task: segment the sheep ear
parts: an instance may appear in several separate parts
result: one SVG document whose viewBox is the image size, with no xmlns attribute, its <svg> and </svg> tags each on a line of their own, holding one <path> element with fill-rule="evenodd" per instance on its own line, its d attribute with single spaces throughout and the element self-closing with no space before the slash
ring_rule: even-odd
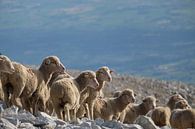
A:
<svg viewBox="0 0 195 129">
<path fill-rule="evenodd" d="M 156 99 L 156 102 L 160 102 L 159 99 Z"/>
<path fill-rule="evenodd" d="M 111 70 L 110 69 L 110 73 L 113 73 L 115 71 Z"/>
<path fill-rule="evenodd" d="M 46 65 L 50 65 L 51 63 L 50 59 L 47 59 L 45 62 Z"/>
</svg>

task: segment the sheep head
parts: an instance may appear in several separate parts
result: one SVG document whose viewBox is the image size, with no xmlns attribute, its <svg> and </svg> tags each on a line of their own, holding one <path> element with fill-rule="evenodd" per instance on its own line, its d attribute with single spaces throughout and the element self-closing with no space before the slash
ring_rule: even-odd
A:
<svg viewBox="0 0 195 129">
<path fill-rule="evenodd" d="M 0 56 L 0 72 L 2 72 L 12 74 L 14 71 L 15 73 L 15 69 L 14 66 L 13 66 L 11 61 L 7 56 L 1 55 Z"/>
<path fill-rule="evenodd" d="M 176 101 L 174 108 L 177 109 L 191 109 L 191 107 L 186 100 L 181 100 L 177 102 Z"/>
<path fill-rule="evenodd" d="M 105 81 L 110 82 L 112 81 L 112 76 L 111 75 L 112 71 L 106 66 L 102 66 L 104 67 L 99 68 L 97 72 L 96 73 L 97 79 L 101 81 Z"/>
<path fill-rule="evenodd" d="M 158 100 L 153 96 L 147 96 L 147 97 L 143 99 L 143 104 L 146 110 L 148 111 L 155 108 L 156 107 L 156 103 Z"/>
<path fill-rule="evenodd" d="M 179 100 L 184 100 L 184 99 L 180 94 L 176 94 L 170 97 L 168 103 L 167 104 L 168 108 L 169 106 L 171 110 L 173 110 L 176 102 L 181 101 Z"/>
<path fill-rule="evenodd" d="M 64 71 L 65 69 L 64 65 L 61 63 L 60 59 L 56 56 L 49 56 L 45 58 L 44 59 L 40 67 L 40 69 L 45 69 L 43 70 L 47 71 L 47 73 L 53 74 L 55 72 L 60 71 Z"/>
<path fill-rule="evenodd" d="M 91 71 L 87 70 L 89 71 L 85 71 L 80 74 L 77 80 L 81 83 L 83 83 L 81 84 L 87 86 L 85 87 L 90 87 L 96 89 L 99 87 L 99 84 L 96 78 L 96 76 L 95 72 Z"/>
<path fill-rule="evenodd" d="M 135 95 L 133 91 L 134 90 L 128 89 L 125 90 L 121 92 L 120 93 L 118 97 L 119 98 L 121 98 L 119 99 L 123 102 L 121 103 L 127 104 L 136 102 L 135 101 Z"/>
</svg>

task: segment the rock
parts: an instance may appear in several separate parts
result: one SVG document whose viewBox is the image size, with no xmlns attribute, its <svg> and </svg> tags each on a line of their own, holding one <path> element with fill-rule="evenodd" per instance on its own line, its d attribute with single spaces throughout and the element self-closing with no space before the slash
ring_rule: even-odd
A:
<svg viewBox="0 0 195 129">
<path fill-rule="evenodd" d="M 0 113 L 4 111 L 4 109 L 8 108 L 7 107 L 5 102 L 0 100 Z"/>
<path fill-rule="evenodd" d="M 160 128 L 162 129 L 171 129 L 171 128 L 167 126 L 163 126 L 163 127 Z"/>
<path fill-rule="evenodd" d="M 100 126 L 104 123 L 104 120 L 100 118 L 96 118 L 98 119 L 95 119 L 95 123 Z"/>
<path fill-rule="evenodd" d="M 0 121 L 0 128 L 5 129 L 16 129 L 18 128 L 7 120 L 8 119 L 1 118 Z"/>
<path fill-rule="evenodd" d="M 66 125 L 68 124 L 64 121 L 60 119 L 55 119 L 54 122 L 58 125 Z"/>
<path fill-rule="evenodd" d="M 123 129 L 122 123 L 121 123 L 114 121 L 106 121 L 100 126 L 102 127 L 106 127 L 114 129 Z"/>
<path fill-rule="evenodd" d="M 19 114 L 18 113 L 18 108 L 14 106 L 11 107 L 6 109 L 2 112 L 1 113 L 2 118 L 4 116 L 11 116 Z"/>
<path fill-rule="evenodd" d="M 101 127 L 95 124 L 97 123 L 93 122 L 91 124 L 91 128 L 94 129 L 101 129 Z"/>
<path fill-rule="evenodd" d="M 91 123 L 89 122 L 82 122 L 84 123 L 80 124 L 80 127 L 83 128 L 87 129 L 91 129 Z"/>
<path fill-rule="evenodd" d="M 18 127 L 18 129 L 39 129 L 35 127 L 31 124 L 31 123 L 21 123 Z"/>
<path fill-rule="evenodd" d="M 44 128 L 55 128 L 57 124 L 55 123 L 54 118 L 53 118 L 47 114 L 43 112 L 38 112 L 36 120 L 36 123 L 34 125 L 38 127 L 38 126 Z"/>
<path fill-rule="evenodd" d="M 141 126 L 145 129 L 160 129 L 160 128 L 156 126 L 150 117 L 145 116 L 141 116 L 139 117 L 135 120 L 135 124 L 137 124 Z"/>
<path fill-rule="evenodd" d="M 16 118 L 14 117 L 6 117 L 5 119 L 9 121 L 11 123 L 17 127 L 19 126 L 21 122 Z"/>
<path fill-rule="evenodd" d="M 145 129 L 139 125 L 135 124 L 123 124 L 123 128 L 126 129 Z"/>
</svg>

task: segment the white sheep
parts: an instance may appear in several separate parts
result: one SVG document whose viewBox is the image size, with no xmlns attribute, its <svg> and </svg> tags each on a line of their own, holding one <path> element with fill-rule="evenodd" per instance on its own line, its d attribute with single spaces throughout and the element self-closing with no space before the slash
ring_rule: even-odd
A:
<svg viewBox="0 0 195 129">
<path fill-rule="evenodd" d="M 96 77 L 99 84 L 99 87 L 100 88 L 96 89 L 89 87 L 85 94 L 88 94 L 87 98 L 85 98 L 81 97 L 82 101 L 85 101 L 81 107 L 78 111 L 77 114 L 78 117 L 80 117 L 86 112 L 82 110 L 84 110 L 89 109 L 89 113 L 88 111 L 87 114 L 88 118 L 93 120 L 94 119 L 93 114 L 93 109 L 95 101 L 96 100 L 99 95 L 100 97 L 100 93 L 105 84 L 105 82 L 110 82 L 112 81 L 112 77 L 111 75 L 112 71 L 106 66 L 104 66 L 100 68 L 96 71 Z M 82 107 L 85 106 L 85 108 Z"/>
<path fill-rule="evenodd" d="M 129 89 L 126 89 L 122 91 L 118 97 L 112 98 L 108 98 L 104 99 L 100 98 L 96 99 L 94 106 L 94 118 L 101 118 L 105 120 L 118 120 L 119 117 L 121 112 L 126 108 L 128 104 L 133 103 L 135 102 L 135 98 L 133 90 Z"/>
<path fill-rule="evenodd" d="M 80 94 L 86 90 L 88 86 L 89 87 L 95 88 L 97 89 L 99 85 L 98 81 L 97 83 L 96 74 L 92 71 L 84 71 L 76 78 L 63 78 L 53 82 L 50 93 L 53 106 L 54 106 L 54 109 L 59 119 L 65 120 L 68 121 L 76 121 L 76 113 L 80 105 Z M 70 115 L 70 111 L 74 112 Z M 65 114 L 62 113 L 64 112 Z M 72 117 L 74 118 L 71 118 Z"/>
<path fill-rule="evenodd" d="M 12 86 L 13 90 L 13 92 L 11 96 L 11 103 L 21 108 L 23 107 L 24 108 L 27 110 L 32 111 L 32 110 L 29 109 L 32 108 L 33 109 L 33 114 L 36 114 L 38 109 L 37 104 L 38 101 L 41 101 L 42 105 L 45 106 L 45 104 L 48 98 L 47 94 L 45 94 L 47 90 L 44 90 L 48 88 L 47 85 L 53 73 L 57 71 L 61 71 L 64 70 L 64 66 L 63 65 L 60 61 L 58 57 L 54 56 L 50 56 L 48 57 L 47 57 L 43 60 L 41 65 L 40 65 L 39 69 L 34 69 L 26 67 L 24 65 L 14 62 L 12 63 L 15 69 L 15 71 L 14 73 L 9 75 L 9 82 Z M 43 109 L 46 107 L 42 107 Z M 47 96 L 47 98 L 44 97 Z"/>
<path fill-rule="evenodd" d="M 148 96 L 144 98 L 141 104 L 134 104 L 128 105 L 126 109 L 121 113 L 120 117 L 120 121 L 125 123 L 132 124 L 136 119 L 139 115 L 145 115 L 151 110 L 155 108 L 156 106 L 157 99 L 155 97 L 151 96 Z"/>
</svg>

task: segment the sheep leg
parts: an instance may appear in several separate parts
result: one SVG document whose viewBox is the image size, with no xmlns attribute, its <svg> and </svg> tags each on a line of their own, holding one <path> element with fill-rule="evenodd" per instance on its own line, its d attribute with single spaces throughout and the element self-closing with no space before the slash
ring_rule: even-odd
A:
<svg viewBox="0 0 195 129">
<path fill-rule="evenodd" d="M 124 111 L 120 114 L 119 119 L 119 121 L 123 123 L 126 115 L 126 112 Z"/>
<path fill-rule="evenodd" d="M 93 114 L 94 102 L 90 102 L 88 105 L 89 107 L 88 111 L 89 110 L 90 119 L 93 120 L 94 118 Z"/>
<path fill-rule="evenodd" d="M 54 104 L 54 108 L 55 112 L 57 115 L 58 119 L 64 120 L 63 114 L 63 110 L 61 110 L 59 106 L 56 105 L 58 104 Z"/>
<path fill-rule="evenodd" d="M 20 88 L 15 88 L 14 86 L 13 95 L 11 97 L 11 103 L 14 105 L 19 106 L 17 107 L 22 108 L 22 104 L 20 99 L 20 95 L 21 95 L 25 86 L 24 83 L 22 87 L 21 85 Z M 18 86 L 17 86 L 15 87 L 20 87 Z"/>
<path fill-rule="evenodd" d="M 69 111 L 68 107 L 65 106 L 64 109 L 66 117 L 66 120 L 64 120 L 70 122 L 70 109 Z"/>
<path fill-rule="evenodd" d="M 89 106 L 86 102 L 84 105 L 86 113 L 88 118 L 91 119 L 90 113 L 89 110 Z"/>
</svg>

